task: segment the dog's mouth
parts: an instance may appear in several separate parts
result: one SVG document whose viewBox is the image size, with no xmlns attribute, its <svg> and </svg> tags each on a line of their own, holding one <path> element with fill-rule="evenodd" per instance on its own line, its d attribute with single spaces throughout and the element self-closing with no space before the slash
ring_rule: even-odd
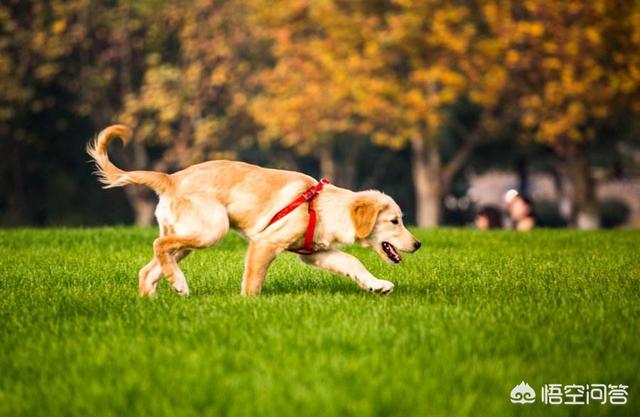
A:
<svg viewBox="0 0 640 417">
<path fill-rule="evenodd" d="M 382 242 L 382 248 L 384 252 L 388 259 L 394 263 L 400 263 L 402 259 L 400 255 L 396 249 L 393 245 L 385 241 L 386 242 Z"/>
</svg>

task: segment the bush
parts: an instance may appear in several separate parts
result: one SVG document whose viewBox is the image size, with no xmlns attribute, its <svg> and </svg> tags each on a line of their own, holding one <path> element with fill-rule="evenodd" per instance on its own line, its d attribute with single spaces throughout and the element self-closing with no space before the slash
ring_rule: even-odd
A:
<svg viewBox="0 0 640 417">
<path fill-rule="evenodd" d="M 619 199 L 611 198 L 599 202 L 600 224 L 602 228 L 612 228 L 624 225 L 628 220 L 630 213 L 630 209 L 626 203 Z"/>
</svg>

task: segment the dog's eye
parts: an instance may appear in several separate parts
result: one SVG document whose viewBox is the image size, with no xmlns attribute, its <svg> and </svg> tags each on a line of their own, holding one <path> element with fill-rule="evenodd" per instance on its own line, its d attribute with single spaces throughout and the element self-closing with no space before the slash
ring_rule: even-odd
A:
<svg viewBox="0 0 640 417">
<path fill-rule="evenodd" d="M 395 225 L 399 224 L 399 220 L 397 219 L 393 219 L 392 218 L 391 223 Z"/>
</svg>

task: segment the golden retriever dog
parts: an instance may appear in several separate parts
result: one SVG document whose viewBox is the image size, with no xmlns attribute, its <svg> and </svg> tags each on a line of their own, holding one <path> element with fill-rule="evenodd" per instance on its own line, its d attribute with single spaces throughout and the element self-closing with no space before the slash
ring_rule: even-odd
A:
<svg viewBox="0 0 640 417">
<path fill-rule="evenodd" d="M 303 247 L 310 217 L 307 202 L 271 224 L 273 217 L 318 182 L 311 177 L 297 172 L 265 168 L 237 161 L 211 161 L 197 164 L 172 174 L 149 171 L 123 171 L 110 162 L 106 148 L 113 137 L 119 137 L 126 144 L 132 135 L 130 129 L 123 125 L 113 125 L 103 130 L 87 148 L 87 152 L 94 159 L 99 177 L 105 188 L 118 187 L 130 184 L 141 184 L 151 188 L 159 195 L 159 202 L 155 211 L 161 234 L 153 243 L 154 258 L 139 271 L 139 291 L 142 296 L 154 296 L 159 279 L 164 275 L 178 294 L 188 295 L 189 289 L 186 279 L 177 263 L 193 250 L 211 246 L 220 241 L 231 227 L 249 241 L 241 287 L 241 295 L 259 295 L 269 266 L 281 252 Z M 305 263 L 348 277 L 365 290 L 386 295 L 394 289 L 394 283 L 374 277 L 358 259 L 339 250 L 340 246 L 356 243 L 373 248 L 382 258 L 392 263 L 398 263 L 402 260 L 398 251 L 415 252 L 421 244 L 403 225 L 402 212 L 392 198 L 378 191 L 354 192 L 328 184 L 313 200 L 317 221 L 312 237 L 312 250 L 299 256 Z"/>
</svg>

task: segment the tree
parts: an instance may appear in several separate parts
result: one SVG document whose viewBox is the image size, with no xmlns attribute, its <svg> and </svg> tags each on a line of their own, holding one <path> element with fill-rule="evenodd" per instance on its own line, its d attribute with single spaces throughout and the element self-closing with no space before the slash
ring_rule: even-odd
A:
<svg viewBox="0 0 640 417">
<path fill-rule="evenodd" d="M 444 1 L 425 2 L 409 0 L 395 2 L 393 7 L 385 14 L 385 27 L 377 33 L 374 61 L 381 63 L 373 72 L 369 87 L 370 97 L 365 100 L 369 105 L 364 108 L 369 120 L 375 121 L 376 131 L 373 140 L 396 148 L 408 142 L 411 147 L 413 179 L 416 199 L 417 225 L 428 227 L 438 226 L 440 219 L 442 190 L 441 185 L 442 164 L 438 144 L 440 130 L 447 124 L 450 106 L 462 97 L 468 87 L 467 80 L 462 73 L 460 63 L 468 52 L 470 44 L 476 33 L 476 29 L 469 21 L 469 11 L 466 6 Z"/>
<path fill-rule="evenodd" d="M 135 168 L 163 170 L 179 169 L 204 160 L 233 157 L 251 141 L 256 129 L 246 109 L 253 83 L 253 67 L 261 64 L 265 49 L 249 21 L 251 17 L 244 3 L 233 2 L 185 1 L 164 5 L 159 18 L 164 25 L 157 47 L 146 54 L 146 66 L 140 88 L 125 94 L 123 109 L 118 119 L 134 128 L 134 147 L 145 149 L 144 144 L 154 146 L 162 150 L 159 157 L 151 159 L 142 151 Z"/>
<path fill-rule="evenodd" d="M 602 0 L 587 2 L 574 1 L 549 3 L 539 0 L 521 2 L 490 1 L 483 9 L 490 33 L 496 42 L 506 47 L 505 63 L 511 80 L 509 91 L 512 106 L 516 109 L 522 138 L 531 138 L 552 147 L 563 163 L 565 178 L 569 181 L 574 224 L 581 228 L 593 228 L 598 226 L 598 211 L 594 185 L 586 150 L 589 142 L 596 139 L 602 128 L 618 114 L 629 115 L 640 110 L 640 11 L 637 2 L 613 2 Z"/>
<path fill-rule="evenodd" d="M 40 2 L 9 2 L 0 6 L 0 21 L 3 29 L 0 50 L 0 59 L 6 65 L 1 65 L 0 78 L 7 87 L 2 89 L 0 112 L 2 136 L 10 143 L 12 164 L 14 211 L 28 217 L 32 216 L 28 205 L 18 202 L 26 200 L 21 160 L 24 147 L 41 141 L 46 148 L 57 136 L 68 135 L 69 119 L 79 125 L 89 118 L 99 129 L 111 123 L 122 108 L 124 96 L 138 89 L 147 53 L 159 44 L 160 25 L 158 0 L 146 0 L 135 3 L 120 1 L 109 4 L 90 0 Z M 147 202 L 149 191 L 141 188 L 127 189 L 127 195 L 134 209 L 138 223 L 149 223 L 153 215 L 153 206 Z M 139 164 L 147 158 L 144 147 L 133 146 L 133 162 Z M 43 123 L 51 124 L 51 116 L 54 112 L 57 116 L 54 126 L 46 125 L 41 128 L 34 121 L 41 118 Z"/>
<path fill-rule="evenodd" d="M 367 3 L 323 1 L 302 4 L 290 9 L 271 8 L 262 3 L 263 22 L 268 22 L 274 43 L 275 66 L 263 74 L 264 91 L 253 107 L 255 116 L 265 127 L 263 138 L 280 140 L 301 150 L 318 149 L 323 163 L 333 160 L 328 150 L 339 140 L 344 147 L 344 138 L 370 137 L 376 143 L 397 149 L 410 144 L 412 151 L 412 167 L 417 206 L 417 223 L 422 226 L 436 226 L 440 220 L 441 180 L 448 184 L 478 141 L 479 131 L 468 132 L 469 141 L 446 167 L 445 176 L 441 179 L 441 163 L 438 148 L 438 132 L 448 121 L 449 107 L 464 94 L 468 86 L 460 64 L 468 50 L 476 29 L 469 22 L 469 9 L 442 1 L 431 2 L 409 1 Z"/>
<path fill-rule="evenodd" d="M 159 50 L 172 51 L 169 46 L 172 34 L 172 30 L 166 30 L 167 19 L 163 3 L 156 0 L 146 0 L 136 2 L 120 1 L 107 5 L 102 2 L 90 2 L 82 11 L 79 17 L 83 29 L 82 33 L 83 39 L 75 55 L 76 78 L 70 80 L 69 87 L 76 95 L 75 113 L 89 117 L 97 128 L 101 129 L 114 122 L 118 119 L 126 103 L 125 99 L 140 90 L 143 81 L 141 76 L 148 66 L 148 57 Z M 133 210 L 135 223 L 139 225 L 151 225 L 154 216 L 155 198 L 152 191 L 143 186 L 131 186 L 124 190 L 127 199 Z M 134 141 L 123 157 L 126 166 L 130 169 L 139 169 L 160 168 L 151 164 L 148 150 L 141 141 Z"/>
<path fill-rule="evenodd" d="M 335 183 L 349 187 L 355 185 L 355 170 L 357 151 L 360 143 L 371 130 L 371 124 L 357 115 L 358 96 L 362 94 L 361 76 L 368 65 L 367 58 L 357 52 L 365 47 L 366 38 L 377 22 L 363 13 L 354 12 L 350 4 L 340 7 L 332 1 L 288 4 L 289 7 L 273 7 L 271 2 L 255 1 L 254 8 L 257 18 L 265 33 L 271 40 L 274 63 L 259 74 L 261 92 L 251 104 L 252 114 L 263 127 L 259 140 L 265 143 L 277 141 L 303 155 L 313 154 L 319 162 L 321 174 L 329 178 Z M 342 164 L 338 163 L 338 146 L 346 151 L 346 157 Z"/>
<path fill-rule="evenodd" d="M 73 18 L 78 15 L 83 5 L 83 0 L 70 1 L 54 1 L 46 3 L 35 1 L 8 1 L 0 4 L 0 134 L 3 149 L 5 177 L 8 183 L 3 187 L 9 190 L 6 210 L 15 223 L 33 222 L 33 208 L 29 201 L 31 192 L 27 185 L 30 168 L 24 162 L 31 148 L 41 146 L 42 138 L 37 132 L 38 126 L 32 126 L 32 122 L 57 105 L 62 98 L 57 94 L 61 78 L 65 76 L 65 62 L 80 41 L 78 34 L 81 25 Z"/>
</svg>

